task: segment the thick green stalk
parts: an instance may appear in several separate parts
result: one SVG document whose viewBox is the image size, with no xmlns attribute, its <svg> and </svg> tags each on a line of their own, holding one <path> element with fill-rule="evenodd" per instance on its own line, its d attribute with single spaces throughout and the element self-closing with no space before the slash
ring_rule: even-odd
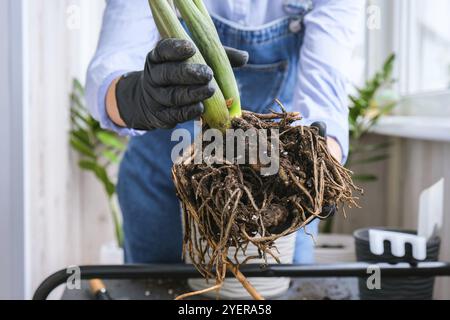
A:
<svg viewBox="0 0 450 320">
<path fill-rule="evenodd" d="M 204 0 L 192 0 L 199 10 L 204 16 L 211 25 L 214 30 L 217 31 L 215 27 L 214 23 L 203 1 Z"/>
<path fill-rule="evenodd" d="M 110 197 L 109 200 L 110 209 L 113 217 L 113 221 L 115 230 L 116 239 L 117 243 L 120 248 L 124 248 L 124 233 L 122 224 L 119 218 L 119 213 L 113 197 Z"/>
<path fill-rule="evenodd" d="M 149 0 L 149 4 L 152 11 L 155 22 L 162 37 L 167 38 L 185 39 L 193 42 L 181 24 L 177 16 L 167 0 Z M 205 111 L 203 118 L 210 127 L 224 131 L 230 127 L 231 123 L 227 102 L 216 80 L 214 78 L 212 84 L 217 88 L 215 95 L 214 96 L 204 101 Z M 207 64 L 201 53 L 201 50 L 197 50 L 197 53 L 188 61 L 192 63 Z"/>
<path fill-rule="evenodd" d="M 225 50 L 220 40 L 218 33 L 206 8 L 202 0 L 175 0 L 175 4 L 182 16 L 189 29 L 196 44 L 200 50 L 207 63 L 214 71 L 215 77 L 224 96 L 228 103 L 231 118 L 242 116 L 240 96 L 236 79 L 232 67 Z"/>
</svg>

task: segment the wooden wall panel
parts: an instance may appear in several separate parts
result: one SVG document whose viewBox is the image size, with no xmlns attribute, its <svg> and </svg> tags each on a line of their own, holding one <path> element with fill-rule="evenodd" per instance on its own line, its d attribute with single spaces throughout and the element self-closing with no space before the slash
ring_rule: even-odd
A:
<svg viewBox="0 0 450 320">
<path fill-rule="evenodd" d="M 55 1 L 41 0 L 27 1 L 26 18 L 28 22 L 27 36 L 28 100 L 26 139 L 26 174 L 29 239 L 28 248 L 28 260 L 31 291 L 49 274 L 68 265 L 97 262 L 99 243 L 111 238 L 105 202 L 101 201 L 102 192 L 91 178 L 81 173 L 76 167 L 77 157 L 70 149 L 68 144 L 69 118 L 69 97 L 73 76 L 83 80 L 88 62 L 95 49 L 104 1 L 80 0 L 76 1 L 62 0 Z M 68 8 L 76 4 L 80 10 L 80 27 L 74 29 L 68 28 Z"/>
</svg>

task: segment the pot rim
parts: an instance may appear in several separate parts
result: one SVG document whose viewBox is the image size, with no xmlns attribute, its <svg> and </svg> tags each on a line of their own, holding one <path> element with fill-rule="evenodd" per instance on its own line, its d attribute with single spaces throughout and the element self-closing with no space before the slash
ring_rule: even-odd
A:
<svg viewBox="0 0 450 320">
<path fill-rule="evenodd" d="M 369 230 L 380 230 L 396 232 L 400 232 L 410 234 L 417 234 L 417 231 L 413 230 L 389 227 L 372 227 L 370 228 L 364 228 L 358 229 L 353 232 L 353 236 L 356 241 L 370 242 L 369 241 Z M 441 243 L 440 237 L 436 236 L 435 236 L 427 240 L 427 246 L 432 246 L 437 245 Z"/>
</svg>

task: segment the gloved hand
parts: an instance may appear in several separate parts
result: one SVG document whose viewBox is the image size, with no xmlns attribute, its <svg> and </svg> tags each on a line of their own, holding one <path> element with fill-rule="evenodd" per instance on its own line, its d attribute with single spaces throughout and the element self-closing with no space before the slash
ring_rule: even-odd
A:
<svg viewBox="0 0 450 320">
<path fill-rule="evenodd" d="M 337 209 L 335 205 L 331 205 L 325 204 L 322 209 L 322 213 L 318 216 L 318 219 L 323 220 L 333 217 L 337 211 Z M 317 128 L 319 131 L 320 136 L 327 138 L 327 125 L 323 122 L 315 122 L 310 126 Z"/>
<path fill-rule="evenodd" d="M 204 108 L 201 102 L 209 98 L 215 93 L 215 89 L 210 83 L 213 78 L 213 71 L 206 65 L 188 63 L 187 60 L 193 56 L 196 51 L 195 46 L 190 41 L 175 39 L 165 39 L 160 41 L 147 57 L 144 71 L 131 73 L 122 77 L 116 86 L 116 98 L 120 115 L 127 127 L 140 130 L 150 130 L 162 128 L 166 129 L 173 128 L 178 124 L 198 118 L 202 115 Z M 238 67 L 245 65 L 248 60 L 248 53 L 234 49 L 226 48 L 227 53 L 233 66 Z"/>
</svg>

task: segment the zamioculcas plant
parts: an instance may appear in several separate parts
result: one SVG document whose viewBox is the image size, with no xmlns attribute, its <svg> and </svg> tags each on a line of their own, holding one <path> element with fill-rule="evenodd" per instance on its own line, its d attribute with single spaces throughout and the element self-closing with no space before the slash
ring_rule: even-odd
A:
<svg viewBox="0 0 450 320">
<path fill-rule="evenodd" d="M 78 153 L 80 158 L 78 165 L 83 170 L 92 173 L 102 185 L 108 200 L 113 221 L 117 245 L 123 249 L 124 238 L 120 212 L 115 202 L 116 187 L 115 180 L 110 173 L 110 167 L 119 163 L 122 155 L 126 148 L 126 141 L 114 134 L 101 128 L 100 123 L 91 116 L 85 105 L 84 98 L 84 89 L 81 83 L 76 78 L 73 82 L 73 90 L 71 94 L 71 118 L 70 145 Z"/>
<path fill-rule="evenodd" d="M 391 113 L 398 103 L 397 99 L 391 95 L 390 99 L 380 99 L 380 96 L 385 95 L 390 92 L 390 88 L 395 81 L 393 78 L 393 71 L 396 58 L 395 54 L 391 54 L 385 61 L 381 70 L 375 73 L 373 77 L 367 80 L 364 87 L 360 88 L 356 88 L 357 94 L 349 96 L 351 103 L 349 115 L 350 132 L 350 150 L 346 166 L 356 172 L 352 179 L 356 181 L 367 183 L 377 181 L 377 176 L 371 173 L 363 172 L 359 172 L 363 166 L 386 160 L 389 156 L 390 142 L 370 144 L 362 140 L 378 123 L 381 118 Z M 322 233 L 332 233 L 334 219 L 329 219 L 322 225 Z"/>
<path fill-rule="evenodd" d="M 254 259 L 271 256 L 279 261 L 274 251 L 274 241 L 295 232 L 317 218 L 322 218 L 322 207 L 332 205 L 341 208 L 344 204 L 356 206 L 356 199 L 351 192 L 359 190 L 352 182 L 351 173 L 330 155 L 325 138 L 321 137 L 317 128 L 291 125 L 301 119 L 300 114 L 286 112 L 280 103 L 283 112 L 274 112 L 270 114 L 259 114 L 243 111 L 236 79 L 213 22 L 202 0 L 149 0 L 154 19 L 162 37 L 178 38 L 192 41 L 199 50 L 189 62 L 207 64 L 214 72 L 213 84 L 217 89 L 215 95 L 204 102 L 205 110 L 203 117 L 205 128 L 217 129 L 228 137 L 229 129 L 255 130 L 259 132 L 258 149 L 271 150 L 264 153 L 277 160 L 279 169 L 272 175 L 264 175 L 265 164 L 260 152 L 255 163 L 241 164 L 238 154 L 233 159 L 225 158 L 219 152 L 215 152 L 216 163 L 193 164 L 191 160 L 196 156 L 196 147 L 173 167 L 173 180 L 184 211 L 184 252 L 206 279 L 216 279 L 216 285 L 209 290 L 217 290 L 223 283 L 227 268 L 232 271 L 254 298 L 261 298 L 239 272 L 239 265 Z M 250 257 L 244 262 L 237 261 L 236 255 L 229 253 L 230 248 L 243 253 L 249 244 L 257 246 L 261 257 Z M 178 9 L 189 31 L 185 30 L 178 18 L 174 6 Z M 243 145 L 247 155 L 250 151 L 250 143 L 246 143 L 244 138 Z M 226 138 L 222 148 L 226 150 Z M 209 146 L 202 145 L 203 151 Z M 274 149 L 270 146 L 280 146 Z"/>
</svg>

